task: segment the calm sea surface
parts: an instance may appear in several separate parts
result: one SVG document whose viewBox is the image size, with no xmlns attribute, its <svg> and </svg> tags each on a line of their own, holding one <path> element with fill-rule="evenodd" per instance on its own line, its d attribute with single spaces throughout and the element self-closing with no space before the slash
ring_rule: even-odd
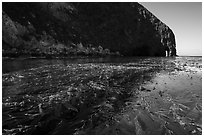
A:
<svg viewBox="0 0 204 137">
<path fill-rule="evenodd" d="M 19 59 L 5 58 L 2 61 L 2 134 L 76 134 L 202 134 L 202 57 L 176 57 L 168 58 L 164 57 L 152 58 L 120 58 L 87 58 L 61 59 L 17 58 Z"/>
</svg>

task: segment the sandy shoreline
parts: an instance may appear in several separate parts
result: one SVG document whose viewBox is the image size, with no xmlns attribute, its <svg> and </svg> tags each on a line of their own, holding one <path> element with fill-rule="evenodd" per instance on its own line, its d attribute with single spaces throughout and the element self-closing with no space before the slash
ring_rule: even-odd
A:
<svg viewBox="0 0 204 137">
<path fill-rule="evenodd" d="M 136 85 L 134 90 L 136 94 L 132 97 L 125 103 L 127 104 L 123 111 L 115 117 L 116 121 L 113 125 L 107 125 L 100 128 L 97 131 L 89 133 L 96 134 L 145 134 L 150 135 L 154 134 L 158 135 L 165 134 L 188 135 L 193 134 L 202 134 L 202 69 L 201 62 L 195 62 L 183 60 L 178 60 L 174 62 L 176 65 L 173 71 L 163 70 L 156 74 L 154 78 L 149 81 L 144 80 L 139 87 Z M 85 132 L 79 132 L 80 135 Z"/>
<path fill-rule="evenodd" d="M 11 72 L 3 75 L 3 134 L 201 134 L 202 132 L 202 76 L 202 62 L 201 58 L 184 58 L 178 57 L 176 58 L 149 58 L 138 60 L 137 62 L 121 63 L 99 63 L 71 64 L 61 64 L 47 65 L 37 68 L 33 68 L 15 72 Z"/>
</svg>

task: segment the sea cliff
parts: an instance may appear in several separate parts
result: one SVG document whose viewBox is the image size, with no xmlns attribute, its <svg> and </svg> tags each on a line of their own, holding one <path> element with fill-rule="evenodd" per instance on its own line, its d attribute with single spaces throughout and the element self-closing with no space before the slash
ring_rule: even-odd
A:
<svg viewBox="0 0 204 137">
<path fill-rule="evenodd" d="M 3 2 L 2 7 L 2 50 L 3 56 L 43 56 L 47 57 L 66 56 L 107 56 L 112 55 L 135 56 L 166 56 L 166 50 L 169 56 L 176 56 L 176 46 L 174 32 L 144 7 L 138 3 L 66 3 L 62 2 L 56 3 L 49 3 L 45 2 L 37 3 L 20 3 L 8 2 L 10 3 Z"/>
</svg>

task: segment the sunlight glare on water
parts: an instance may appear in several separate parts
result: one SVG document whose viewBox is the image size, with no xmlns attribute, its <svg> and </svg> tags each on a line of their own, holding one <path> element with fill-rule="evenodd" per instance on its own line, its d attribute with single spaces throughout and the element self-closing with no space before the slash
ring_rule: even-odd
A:
<svg viewBox="0 0 204 137">
<path fill-rule="evenodd" d="M 176 57 L 174 58 L 133 58 L 75 59 L 3 59 L 2 91 L 3 95 L 2 112 L 2 133 L 5 134 L 97 134 L 202 134 L 202 57 Z"/>
</svg>

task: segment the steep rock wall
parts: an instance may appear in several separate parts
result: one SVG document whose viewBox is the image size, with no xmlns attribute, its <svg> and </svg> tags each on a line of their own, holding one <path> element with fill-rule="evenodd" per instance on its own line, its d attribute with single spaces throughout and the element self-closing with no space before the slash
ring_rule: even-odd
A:
<svg viewBox="0 0 204 137">
<path fill-rule="evenodd" d="M 34 55 L 49 54 L 57 54 L 70 55 L 79 53 L 83 53 L 88 55 L 95 52 L 108 54 L 116 52 L 126 56 L 165 56 L 168 50 L 170 56 L 176 56 L 176 50 L 175 37 L 171 29 L 163 23 L 144 7 L 138 3 L 62 3 L 64 2 L 56 3 L 3 3 L 2 23 L 3 31 L 2 30 L 3 49 L 3 53 L 9 52 L 14 53 Z"/>
</svg>

